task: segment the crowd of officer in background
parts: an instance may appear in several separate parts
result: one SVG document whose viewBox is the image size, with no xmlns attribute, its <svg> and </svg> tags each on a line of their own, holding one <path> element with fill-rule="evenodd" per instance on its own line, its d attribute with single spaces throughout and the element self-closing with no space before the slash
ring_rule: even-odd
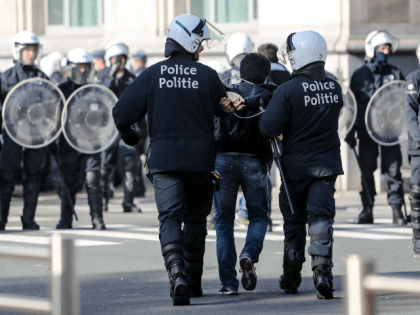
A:
<svg viewBox="0 0 420 315">
<path fill-rule="evenodd" d="M 305 260 L 306 224 L 309 225 L 311 265 L 318 298 L 325 299 L 333 298 L 332 253 L 332 226 L 335 214 L 334 187 L 337 176 L 343 173 L 340 155 L 340 144 L 336 130 L 342 102 L 341 88 L 335 77 L 324 69 L 327 53 L 326 44 L 322 36 L 314 32 L 291 33 L 282 49 L 270 43 L 259 46 L 256 53 L 251 37 L 243 33 L 234 33 L 226 42 L 226 53 L 230 68 L 217 76 L 215 71 L 197 62 L 204 42 L 214 39 L 209 33 L 219 31 L 203 19 L 186 15 L 175 18 L 169 29 L 165 50 L 166 60 L 146 69 L 147 56 L 143 49 L 130 56 L 128 46 L 121 42 L 109 42 L 105 48 L 90 53 L 82 48 L 75 48 L 65 56 L 56 51 L 40 59 L 40 43 L 36 34 L 27 31 L 19 32 L 13 39 L 13 57 L 15 65 L 1 75 L 0 99 L 3 106 L 8 93 L 15 85 L 29 78 L 45 78 L 57 85 L 67 99 L 75 91 L 89 83 L 99 84 L 111 90 L 119 100 L 113 112 L 116 125 L 121 135 L 108 148 L 99 153 L 87 154 L 73 149 L 62 135 L 48 149 L 58 156 L 58 166 L 44 148 L 30 149 L 15 143 L 3 128 L 0 171 L 1 189 L 1 231 L 6 228 L 16 177 L 22 177 L 24 206 L 21 218 L 23 229 L 40 229 L 34 218 L 41 188 L 58 186 L 57 167 L 61 167 L 69 194 L 60 188 L 61 214 L 56 229 L 71 229 L 76 195 L 84 183 L 88 199 L 93 229 L 106 229 L 103 216 L 116 185 L 123 184 L 122 212 L 141 212 L 133 198 L 145 196 L 141 158 L 145 151 L 150 131 L 154 143 L 149 162 L 149 175 L 154 185 L 159 215 L 162 252 L 169 277 L 174 305 L 189 305 L 189 298 L 202 296 L 201 284 L 205 237 L 207 233 L 205 220 L 213 203 L 210 225 L 216 228 L 221 294 L 237 294 L 239 285 L 235 268 L 237 260 L 233 234 L 234 221 L 239 218 L 248 222 L 248 235 L 240 259 L 243 288 L 253 291 L 257 281 L 254 264 L 258 262 L 266 231 L 272 231 L 271 210 L 271 186 L 267 173 L 274 161 L 269 140 L 275 137 L 283 147 L 283 160 L 291 194 L 289 200 L 282 182 L 279 205 L 284 219 L 285 247 L 283 271 L 279 285 L 286 293 L 297 294 L 301 280 L 300 271 Z M 358 112 L 356 124 L 345 139 L 351 148 L 358 147 L 361 169 L 367 181 L 360 192 L 363 208 L 354 223 L 372 225 L 375 190 L 373 173 L 377 167 L 377 156 L 381 154 L 381 169 L 389 184 L 388 202 L 392 209 L 393 224 L 406 225 L 411 218 L 415 253 L 420 253 L 420 130 L 418 118 L 420 103 L 420 69 L 407 76 L 406 115 L 409 137 L 409 160 L 413 167 L 411 179 L 411 217 L 404 217 L 401 209 L 404 203 L 401 172 L 402 156 L 400 145 L 382 146 L 373 141 L 367 133 L 364 118 L 367 105 L 374 92 L 389 81 L 405 79 L 398 67 L 388 64 L 388 57 L 393 47 L 393 38 L 385 31 L 374 31 L 365 40 L 366 57 L 363 65 L 352 74 L 350 88 L 357 101 Z M 180 98 L 212 109 L 207 113 L 198 113 L 188 126 L 173 123 L 157 128 L 158 113 L 153 108 L 170 101 L 177 102 Z M 175 64 L 196 70 L 189 75 L 200 73 L 191 86 L 208 96 L 187 100 L 175 87 L 159 94 L 164 72 Z M 337 106 L 321 112 L 294 96 L 304 93 L 313 98 L 315 91 L 305 89 L 314 82 L 326 82 L 334 93 Z M 200 165 L 185 166 L 170 158 L 171 153 L 180 160 L 185 158 L 186 152 L 178 152 L 183 145 L 190 150 L 190 163 L 204 159 L 206 164 L 205 171 L 215 171 L 221 186 L 215 191 L 208 184 L 209 176 Z M 195 125 L 202 138 L 165 138 L 165 133 L 176 127 L 191 131 Z M 174 203 L 182 203 L 184 199 L 197 207 L 183 217 Z M 171 202 L 165 195 L 170 188 L 185 186 L 185 196 L 177 196 Z M 157 99 L 148 99 L 143 88 L 149 80 L 156 83 L 149 92 Z M 185 34 L 193 35 L 201 42 L 185 43 Z M 234 102 L 228 98 L 227 91 L 236 93 L 241 97 Z M 208 122 L 208 113 L 215 118 L 210 129 L 203 129 Z M 216 143 L 215 151 L 199 146 Z M 237 205 L 238 188 L 245 193 Z M 329 128 L 321 128 L 318 121 L 324 121 Z M 284 66 L 289 60 L 293 73 Z M 200 212 L 200 218 L 194 216 L 193 210 Z M 310 152 L 295 147 L 306 146 Z M 188 196 L 187 189 L 198 196 Z M 314 41 L 308 49 L 304 43 Z M 165 107 L 168 112 L 176 109 Z"/>
</svg>

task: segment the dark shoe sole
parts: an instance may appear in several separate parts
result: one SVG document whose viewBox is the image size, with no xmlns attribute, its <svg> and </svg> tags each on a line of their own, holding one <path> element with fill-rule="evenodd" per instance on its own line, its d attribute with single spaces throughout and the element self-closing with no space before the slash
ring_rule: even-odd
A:
<svg viewBox="0 0 420 315">
<path fill-rule="evenodd" d="M 250 258 L 248 257 L 244 257 L 240 259 L 240 264 L 242 271 L 242 277 L 241 282 L 244 289 L 248 291 L 252 291 L 255 289 L 257 282 L 257 277 L 255 273 L 253 264 Z"/>
<path fill-rule="evenodd" d="M 333 293 L 331 290 L 330 286 L 326 283 L 321 283 L 316 286 L 317 293 L 317 298 L 320 299 L 326 300 L 331 299 L 333 299 Z"/>
</svg>

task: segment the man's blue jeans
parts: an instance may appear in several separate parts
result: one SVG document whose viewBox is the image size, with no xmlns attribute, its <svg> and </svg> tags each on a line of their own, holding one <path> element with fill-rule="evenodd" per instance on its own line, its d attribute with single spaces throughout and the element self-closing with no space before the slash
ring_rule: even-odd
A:
<svg viewBox="0 0 420 315">
<path fill-rule="evenodd" d="M 264 162 L 258 157 L 243 155 L 235 155 L 219 154 L 216 158 L 216 169 L 219 173 L 221 178 L 221 190 L 215 193 L 214 201 L 216 212 L 217 254 L 219 269 L 219 276 L 222 286 L 237 290 L 240 282 L 236 279 L 237 273 L 235 268 L 237 260 L 233 229 L 234 229 L 235 210 L 237 197 L 239 186 L 241 186 L 246 200 L 246 206 L 248 210 L 249 223 L 245 246 L 242 251 L 240 256 L 249 256 L 255 264 L 258 262 L 260 254 L 262 250 L 268 222 L 268 203 L 269 201 L 267 168 Z"/>
</svg>

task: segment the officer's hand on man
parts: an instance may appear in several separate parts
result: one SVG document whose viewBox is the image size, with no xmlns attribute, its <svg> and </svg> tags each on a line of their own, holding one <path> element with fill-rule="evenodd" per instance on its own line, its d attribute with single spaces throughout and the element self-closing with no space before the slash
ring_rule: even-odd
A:
<svg viewBox="0 0 420 315">
<path fill-rule="evenodd" d="M 349 132 L 344 140 L 347 142 L 351 149 L 354 149 L 357 143 L 356 136 L 356 129 L 354 126 L 350 132 Z"/>
<path fill-rule="evenodd" d="M 239 111 L 245 108 L 246 105 L 245 104 L 243 100 L 242 102 L 240 97 L 239 97 L 236 99 L 232 102 L 234 107 L 235 107 L 236 112 L 237 111 Z"/>
<path fill-rule="evenodd" d="M 130 146 L 134 146 L 140 141 L 140 137 L 131 127 L 131 131 L 127 134 L 123 135 L 121 133 L 121 138 L 124 142 L 126 144 Z"/>
<path fill-rule="evenodd" d="M 232 101 L 228 98 L 226 97 L 222 97 L 224 98 L 221 98 L 219 103 L 224 106 L 223 107 L 223 108 L 226 113 L 230 113 L 234 111 L 235 107 L 232 105 Z"/>
</svg>

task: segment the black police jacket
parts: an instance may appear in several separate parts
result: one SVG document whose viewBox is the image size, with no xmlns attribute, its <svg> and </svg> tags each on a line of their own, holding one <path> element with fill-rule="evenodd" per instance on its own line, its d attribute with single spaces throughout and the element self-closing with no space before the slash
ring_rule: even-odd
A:
<svg viewBox="0 0 420 315">
<path fill-rule="evenodd" d="M 384 63 L 378 63 L 375 58 L 367 60 L 365 64 L 354 72 L 351 79 L 350 88 L 354 94 L 357 102 L 357 113 L 356 126 L 359 139 L 360 138 L 367 138 L 369 136 L 366 130 L 365 121 L 365 115 L 368 104 L 373 95 L 380 87 L 389 82 L 396 80 L 404 80 L 404 77 L 402 73 L 397 67 Z"/>
<path fill-rule="evenodd" d="M 8 93 L 13 89 L 13 87 L 22 81 L 32 78 L 39 78 L 48 79 L 47 75 L 36 67 L 34 66 L 26 66 L 16 63 L 14 67 L 10 68 L 1 74 L 0 89 L 0 110 L 2 110 L 4 103 Z M 0 132 L 1 130 L 2 122 L 2 118 L 0 116 Z"/>
<path fill-rule="evenodd" d="M 285 175 L 288 179 L 297 180 L 343 174 L 340 152 L 340 141 L 338 135 L 338 117 L 343 104 L 341 88 L 337 82 L 329 78 L 321 81 L 314 81 L 309 76 L 302 74 L 283 84 L 275 91 L 273 97 L 259 123 L 259 127 L 263 136 L 273 138 L 283 134 L 283 153 L 282 157 Z"/>
<path fill-rule="evenodd" d="M 291 75 L 283 65 L 279 63 L 271 63 L 271 70 L 269 75 L 266 81 L 266 83 L 280 85 L 290 80 L 291 79 Z"/>
<path fill-rule="evenodd" d="M 228 116 L 223 118 L 215 117 L 215 131 L 216 149 L 217 153 L 235 152 L 253 154 L 259 156 L 270 166 L 272 162 L 272 153 L 269 140 L 262 136 L 258 128 L 258 123 L 260 116 L 249 119 L 242 119 L 237 117 L 234 113 L 230 113 Z M 231 85 L 228 89 L 242 96 L 245 100 L 246 108 L 235 114 L 242 117 L 250 117 L 259 113 L 266 108 L 272 97 L 272 93 L 277 87 L 276 85 L 260 84 L 252 84 L 245 82 L 236 85 Z"/>
<path fill-rule="evenodd" d="M 115 77 L 110 74 L 111 68 L 107 68 L 102 71 L 96 74 L 94 79 L 94 83 L 102 85 L 108 88 L 116 94 L 117 98 L 120 98 L 123 93 L 129 85 L 133 82 L 136 77 L 133 73 L 124 68 L 122 76 L 118 77 L 119 78 Z"/>
<path fill-rule="evenodd" d="M 215 162 L 214 119 L 214 115 L 222 116 L 226 115 L 219 103 L 221 98 L 227 96 L 224 87 L 215 71 L 209 67 L 193 61 L 187 53 L 172 53 L 170 58 L 147 68 L 125 91 L 113 109 L 113 115 L 116 126 L 120 132 L 125 132 L 133 124 L 148 114 L 149 131 L 151 142 L 151 151 L 149 161 L 149 168 L 152 173 L 172 171 L 213 171 Z"/>
<path fill-rule="evenodd" d="M 420 119 L 419 115 L 420 103 L 420 69 L 411 73 L 407 76 L 407 80 L 405 100 L 405 119 L 408 131 L 408 155 L 420 155 Z"/>
</svg>

